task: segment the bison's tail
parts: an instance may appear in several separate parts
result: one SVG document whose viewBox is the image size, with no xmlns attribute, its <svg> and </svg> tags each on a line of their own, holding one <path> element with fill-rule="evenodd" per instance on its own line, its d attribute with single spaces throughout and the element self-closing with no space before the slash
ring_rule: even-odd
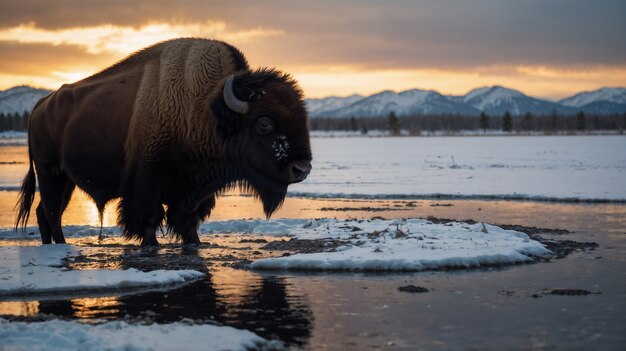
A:
<svg viewBox="0 0 626 351">
<path fill-rule="evenodd" d="M 16 232 L 21 227 L 24 231 L 29 218 L 32 205 L 34 200 L 36 188 L 36 175 L 34 170 L 33 159 L 30 147 L 30 135 L 29 137 L 28 147 L 29 155 L 29 163 L 30 163 L 28 172 L 24 178 L 22 184 L 19 194 L 18 201 L 15 207 L 15 209 L 19 208 L 16 221 L 15 228 Z"/>
</svg>

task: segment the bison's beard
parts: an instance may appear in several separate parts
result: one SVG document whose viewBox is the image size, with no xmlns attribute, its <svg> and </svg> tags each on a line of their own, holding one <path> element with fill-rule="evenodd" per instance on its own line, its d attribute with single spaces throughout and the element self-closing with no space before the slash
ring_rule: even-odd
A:
<svg viewBox="0 0 626 351">
<path fill-rule="evenodd" d="M 260 199 L 263 205 L 264 212 L 267 218 L 269 219 L 273 213 L 281 207 L 287 192 L 288 183 L 280 183 L 258 175 L 247 176 L 246 179 L 239 182 L 241 190 L 255 194 L 255 197 Z"/>
</svg>

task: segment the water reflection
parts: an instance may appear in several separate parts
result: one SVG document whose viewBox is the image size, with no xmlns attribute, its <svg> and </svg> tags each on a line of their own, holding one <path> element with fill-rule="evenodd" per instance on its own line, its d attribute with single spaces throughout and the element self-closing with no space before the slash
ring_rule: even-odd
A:
<svg viewBox="0 0 626 351">
<path fill-rule="evenodd" d="M 0 315 L 5 316 L 23 316 L 27 317 L 36 315 L 39 311 L 40 302 L 36 301 L 0 301 Z"/>
<path fill-rule="evenodd" d="M 252 251 L 258 249 L 254 243 L 240 243 L 242 236 L 211 237 L 212 244 L 193 250 L 176 245 L 167 244 L 158 249 L 144 251 L 138 247 L 114 243 L 109 246 L 95 247 L 91 245 L 81 248 L 83 255 L 67 265 L 72 269 L 78 270 L 93 269 L 124 269 L 133 268 L 145 271 L 160 269 L 193 269 L 206 273 L 206 278 L 168 290 L 158 289 L 136 293 L 129 292 L 125 295 L 98 293 L 87 296 L 69 296 L 58 298 L 51 296 L 31 301 L 5 301 L 0 303 L 0 316 L 36 317 L 40 314 L 51 315 L 71 319 L 90 319 L 121 320 L 143 323 L 170 323 L 188 319 L 201 323 L 218 323 L 252 331 L 265 338 L 278 339 L 293 345 L 304 345 L 310 336 L 313 320 L 312 313 L 305 296 L 289 289 L 289 279 L 272 275 L 262 275 L 249 271 L 228 267 L 244 258 Z"/>
<path fill-rule="evenodd" d="M 169 323 L 189 319 L 199 322 L 219 323 L 237 328 L 250 330 L 266 338 L 279 339 L 293 345 L 304 345 L 310 336 L 313 320 L 313 316 L 304 296 L 288 292 L 288 281 L 284 278 L 273 276 L 262 276 L 239 270 L 227 269 L 223 271 L 214 271 L 205 279 L 169 291 L 156 291 L 124 296 L 111 296 L 32 301 L 18 301 L 0 302 L 0 315 L 31 317 L 39 313 L 72 319 L 132 320 L 142 322 Z M 223 284 L 216 281 L 228 276 L 233 279 Z"/>
<path fill-rule="evenodd" d="M 119 304 L 119 298 L 115 296 L 105 296 L 107 297 L 84 298 L 70 300 L 72 304 L 72 309 L 76 318 L 102 318 L 101 315 L 116 315 L 120 313 L 117 307 Z"/>
<path fill-rule="evenodd" d="M 304 296 L 293 296 L 293 292 L 288 292 L 289 283 L 286 279 L 274 276 L 262 278 L 260 286 L 256 286 L 241 304 L 231 306 L 229 315 L 238 316 L 232 320 L 233 325 L 243 329 L 253 328 L 259 334 L 277 338 L 302 345 L 310 338 L 313 315 Z"/>
</svg>

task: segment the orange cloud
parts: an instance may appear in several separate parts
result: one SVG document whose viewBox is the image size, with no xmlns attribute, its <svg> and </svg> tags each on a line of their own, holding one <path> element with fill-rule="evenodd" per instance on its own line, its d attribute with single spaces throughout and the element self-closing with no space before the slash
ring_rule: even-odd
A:
<svg viewBox="0 0 626 351">
<path fill-rule="evenodd" d="M 180 24 L 160 23 L 147 24 L 137 27 L 126 26 L 106 25 L 86 27 L 77 27 L 53 30 L 39 28 L 33 23 L 24 24 L 14 27 L 0 30 L 0 41 L 11 41 L 30 44 L 35 43 L 40 43 L 56 45 L 76 45 L 84 48 L 87 53 L 91 54 L 110 53 L 129 54 L 154 43 L 180 37 L 195 37 L 214 38 L 230 42 L 244 43 L 250 40 L 283 35 L 283 31 L 263 28 L 255 28 L 247 30 L 232 30 L 223 22 L 210 22 Z"/>
<path fill-rule="evenodd" d="M 72 70 L 95 70 L 103 68 L 102 66 L 108 65 L 114 62 L 119 56 L 108 53 L 96 54 L 87 53 L 81 46 L 64 44 L 55 45 L 43 43 L 22 43 L 14 41 L 0 41 L 0 52 L 2 52 L 2 59 L 0 59 L 0 74 L 8 74 L 17 76 L 22 75 L 45 76 L 55 71 Z"/>
<path fill-rule="evenodd" d="M 199 22 L 186 24 L 152 23 L 137 27 L 108 25 L 59 29 L 42 29 L 31 23 L 0 30 L 0 51 L 2 55 L 0 62 L 0 89 L 4 89 L 20 84 L 29 84 L 54 89 L 62 84 L 82 79 L 111 65 L 134 52 L 157 42 L 179 37 L 207 37 L 234 43 L 244 44 L 251 41 L 258 42 L 265 38 L 271 38 L 284 35 L 283 31 L 261 27 L 235 31 L 223 22 Z"/>
</svg>

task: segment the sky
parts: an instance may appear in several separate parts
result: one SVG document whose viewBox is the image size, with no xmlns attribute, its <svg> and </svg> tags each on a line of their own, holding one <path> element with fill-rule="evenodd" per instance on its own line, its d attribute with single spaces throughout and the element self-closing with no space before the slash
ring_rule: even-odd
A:
<svg viewBox="0 0 626 351">
<path fill-rule="evenodd" d="M 53 89 L 96 73 L 139 49 L 160 41 L 178 37 L 202 37 L 223 40 L 235 45 L 244 53 L 252 67 L 274 67 L 292 74 L 300 83 L 307 97 L 344 96 L 356 93 L 366 95 L 384 90 L 433 89 L 445 94 L 461 95 L 476 87 L 500 85 L 516 89 L 533 96 L 554 100 L 582 91 L 606 87 L 626 86 L 626 0 L 583 1 L 579 0 L 378 0 L 257 1 L 165 0 L 0 0 L 0 89 L 25 84 Z"/>
</svg>

